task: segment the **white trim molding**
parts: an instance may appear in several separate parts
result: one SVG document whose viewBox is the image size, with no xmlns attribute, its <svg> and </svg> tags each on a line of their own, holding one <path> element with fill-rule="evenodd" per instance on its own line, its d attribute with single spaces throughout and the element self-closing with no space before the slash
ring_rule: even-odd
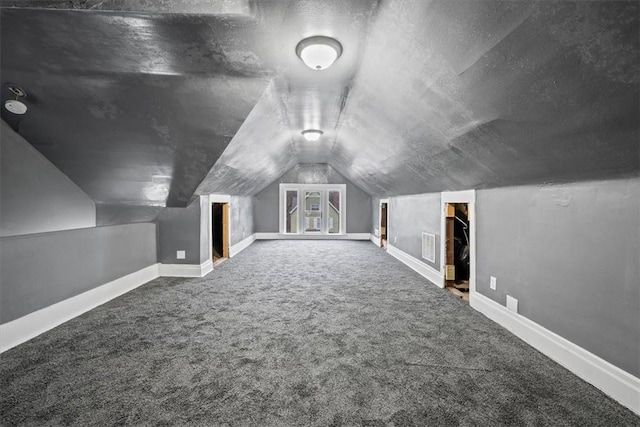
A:
<svg viewBox="0 0 640 427">
<path fill-rule="evenodd" d="M 504 306 L 477 292 L 470 296 L 470 306 L 505 328 L 539 351 L 558 363 L 582 379 L 593 385 L 640 416 L 640 379 L 632 375 L 560 336 L 519 314 L 508 310 Z"/>
<path fill-rule="evenodd" d="M 210 194 L 209 197 L 209 203 L 230 203 L 231 196 L 227 194 Z"/>
<path fill-rule="evenodd" d="M 268 233 L 255 233 L 256 240 L 366 240 L 370 240 L 370 233 L 358 233 L 336 234 L 330 234 L 326 235 L 320 234 L 298 234 L 300 235 L 292 234 Z"/>
<path fill-rule="evenodd" d="M 147 267 L 72 297 L 26 315 L 4 324 L 0 325 L 0 352 L 4 352 L 76 317 L 101 305 L 140 286 L 158 277 L 159 273 L 159 263 Z"/>
<path fill-rule="evenodd" d="M 474 203 L 476 198 L 475 197 L 475 190 L 465 190 L 463 191 L 455 191 L 441 192 L 441 198 L 443 203 Z"/>
<path fill-rule="evenodd" d="M 375 234 L 370 234 L 370 239 L 368 239 L 378 247 L 380 247 L 381 241 L 380 243 L 380 238 L 374 235 Z"/>
<path fill-rule="evenodd" d="M 199 265 L 191 264 L 159 264 L 159 276 L 164 277 L 203 277 L 212 271 L 213 271 L 213 262 L 209 259 Z"/>
<path fill-rule="evenodd" d="M 397 259 L 440 288 L 444 288 L 444 277 L 443 273 L 418 260 L 417 259 L 394 246 L 387 244 L 387 253 Z"/>
<path fill-rule="evenodd" d="M 72 297 L 41 309 L 9 322 L 0 325 L 0 353 L 25 342 L 76 317 L 161 276 L 166 277 L 203 277 L 214 269 L 210 259 L 199 265 L 175 264 L 154 264 L 142 269 Z"/>
<path fill-rule="evenodd" d="M 256 239 L 256 234 L 254 233 L 249 236 L 241 241 L 230 247 L 229 252 L 229 258 L 233 257 L 252 244 Z"/>
</svg>

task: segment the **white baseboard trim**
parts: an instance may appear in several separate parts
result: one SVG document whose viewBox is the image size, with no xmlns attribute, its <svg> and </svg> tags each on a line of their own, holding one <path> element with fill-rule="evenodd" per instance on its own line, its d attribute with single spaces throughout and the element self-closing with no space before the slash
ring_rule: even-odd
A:
<svg viewBox="0 0 640 427">
<path fill-rule="evenodd" d="M 370 239 L 368 239 L 378 247 L 380 247 L 380 238 L 375 236 L 374 234 L 370 234 Z"/>
<path fill-rule="evenodd" d="M 276 233 L 255 233 L 256 240 L 370 240 L 370 233 L 349 233 L 341 235 L 292 235 Z"/>
<path fill-rule="evenodd" d="M 211 260 L 208 260 L 199 265 L 189 264 L 159 264 L 159 276 L 166 277 L 203 277 L 212 271 L 213 271 L 213 264 Z"/>
<path fill-rule="evenodd" d="M 487 297 L 475 292 L 470 297 L 470 305 L 475 309 L 513 333 L 527 343 L 575 374 L 582 379 L 590 383 L 640 416 L 640 379 L 632 375 L 521 315 L 508 310 L 503 306 Z"/>
<path fill-rule="evenodd" d="M 0 325 L 0 353 L 27 341 L 47 331 L 105 303 L 142 285 L 158 277 L 159 270 L 158 263 L 150 266 L 97 287 L 14 320 Z"/>
<path fill-rule="evenodd" d="M 418 273 L 440 288 L 444 288 L 444 276 L 441 272 L 418 260 L 412 256 L 393 246 L 387 243 L 387 253 L 388 253 L 411 268 Z"/>
<path fill-rule="evenodd" d="M 238 243 L 230 247 L 229 252 L 229 258 L 233 257 L 252 244 L 256 239 L 256 234 L 254 233 L 249 236 Z"/>
<path fill-rule="evenodd" d="M 256 234 L 255 232 L 256 240 L 272 240 L 284 238 L 284 236 L 278 233 L 257 232 Z"/>
</svg>

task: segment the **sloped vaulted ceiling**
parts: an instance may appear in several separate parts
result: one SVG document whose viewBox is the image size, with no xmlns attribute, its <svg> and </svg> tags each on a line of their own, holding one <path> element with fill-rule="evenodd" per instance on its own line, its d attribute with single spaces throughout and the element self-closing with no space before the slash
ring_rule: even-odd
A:
<svg viewBox="0 0 640 427">
<path fill-rule="evenodd" d="M 98 202 L 129 205 L 184 206 L 196 193 L 254 194 L 299 163 L 327 163 L 370 194 L 382 196 L 522 184 L 592 179 L 638 174 L 640 167 L 640 2 L 421 0 L 251 0 L 203 1 L 128 0 L 46 1 L 2 1 L 2 101 L 8 99 L 7 82 L 24 87 L 30 112 L 20 119 L 3 110 L 2 117 Z M 344 55 L 329 69 L 319 72 L 306 68 L 295 55 L 295 46 L 302 38 L 319 34 L 335 37 L 344 45 Z M 321 128 L 325 135 L 315 143 L 306 142 L 299 133 L 306 128 Z"/>
<path fill-rule="evenodd" d="M 336 169 L 373 194 L 401 194 L 595 178 L 614 173 L 638 173 L 639 153 L 639 4 L 616 2 L 569 2 L 415 1 L 411 2 L 387 2 L 378 15 L 340 127 L 339 142 L 334 156 Z"/>
<path fill-rule="evenodd" d="M 2 8 L 2 64 L 3 102 L 10 94 L 5 85 L 12 82 L 27 91 L 28 114 L 16 117 L 3 110 L 2 117 L 75 182 L 98 203 L 112 204 L 185 206 L 202 180 L 231 140 L 268 85 L 271 76 L 260 55 L 256 21 L 251 15 L 239 14 L 238 2 L 224 2 L 228 7 L 214 14 L 184 13 L 192 10 L 161 9 L 161 13 L 115 6 L 149 5 L 153 2 L 61 2 L 33 1 L 24 5 L 43 7 L 49 4 L 54 8 Z M 57 7 L 76 3 L 89 9 L 62 10 Z M 183 3 L 186 8 L 191 2 L 155 2 L 159 6 Z"/>
</svg>

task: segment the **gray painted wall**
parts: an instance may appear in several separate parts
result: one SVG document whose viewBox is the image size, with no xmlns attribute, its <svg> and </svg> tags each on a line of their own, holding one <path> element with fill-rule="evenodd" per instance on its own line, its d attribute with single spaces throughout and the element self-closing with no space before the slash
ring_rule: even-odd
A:
<svg viewBox="0 0 640 427">
<path fill-rule="evenodd" d="M 275 233 L 279 232 L 279 183 L 318 184 L 346 184 L 346 219 L 347 233 L 369 233 L 371 228 L 371 197 L 340 174 L 328 164 L 302 164 L 297 166 L 272 183 L 255 196 L 254 213 L 255 232 L 264 232 Z"/>
<path fill-rule="evenodd" d="M 210 225 L 211 219 L 211 210 L 209 200 L 209 198 L 204 196 L 200 196 L 198 201 L 194 201 L 194 204 L 199 204 L 200 208 L 199 223 L 199 256 L 200 264 L 210 259 L 209 246 L 210 242 L 210 238 L 209 236 L 211 232 Z"/>
<path fill-rule="evenodd" d="M 279 233 L 279 188 L 280 180 L 279 180 L 272 183 L 255 196 L 254 211 L 254 226 L 256 232 L 275 233 Z"/>
<path fill-rule="evenodd" d="M 640 335 L 637 328 L 640 323 L 640 201 L 640 178 L 549 186 L 527 186 L 477 191 L 477 291 L 503 305 L 507 294 L 518 299 L 520 314 L 640 378 Z M 497 277 L 497 290 L 492 292 L 488 287 L 490 275 Z"/>
<path fill-rule="evenodd" d="M 371 226 L 371 218 L 370 211 L 371 197 L 366 193 L 345 178 L 347 199 L 346 210 L 347 233 L 369 233 Z"/>
<path fill-rule="evenodd" d="M 165 208 L 164 206 L 149 206 L 127 205 L 120 205 L 96 203 L 96 225 L 101 226 L 133 223 L 146 222 L 155 222 L 158 216 Z"/>
<path fill-rule="evenodd" d="M 10 236 L 96 226 L 96 208 L 93 200 L 23 138 L 11 129 L 4 121 L 0 121 L 0 236 Z"/>
<path fill-rule="evenodd" d="M 208 232 L 208 217 L 205 228 L 201 227 L 201 210 L 202 198 L 198 198 L 185 208 L 167 208 L 158 216 L 158 262 L 165 264 L 201 264 L 202 240 Z M 176 253 L 179 250 L 186 250 L 185 259 L 176 259 Z M 208 247 L 205 252 L 205 261 L 208 256 Z"/>
<path fill-rule="evenodd" d="M 240 242 L 245 238 L 254 233 L 254 197 L 248 196 L 231 196 L 229 209 L 230 211 L 230 247 Z"/>
<path fill-rule="evenodd" d="M 61 231 L 0 238 L 0 269 L 2 276 L 0 283 L 0 323 L 5 323 L 35 311 L 79 294 L 156 263 L 156 225 L 152 223 L 135 224 Z"/>
<path fill-rule="evenodd" d="M 380 237 L 379 227 L 380 217 L 380 198 L 376 197 L 371 197 L 371 223 L 370 234 L 376 237 Z M 378 234 L 375 233 L 377 227 L 378 231 Z"/>
<path fill-rule="evenodd" d="M 420 261 L 440 271 L 441 231 L 441 198 L 440 193 L 431 193 L 418 195 L 396 197 L 390 198 L 388 215 L 389 221 L 389 243 Z M 436 235 L 436 262 L 432 263 L 422 258 L 422 232 L 428 232 Z"/>
</svg>

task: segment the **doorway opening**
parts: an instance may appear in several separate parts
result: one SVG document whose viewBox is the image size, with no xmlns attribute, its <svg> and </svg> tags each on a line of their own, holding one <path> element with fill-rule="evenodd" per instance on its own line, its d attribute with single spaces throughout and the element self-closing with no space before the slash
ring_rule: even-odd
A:
<svg viewBox="0 0 640 427">
<path fill-rule="evenodd" d="M 385 201 L 380 203 L 380 247 L 384 249 L 388 248 L 387 247 L 388 235 L 388 202 Z"/>
<path fill-rule="evenodd" d="M 445 232 L 446 230 L 445 247 L 445 288 L 452 293 L 466 301 L 469 301 L 470 278 L 471 266 L 471 243 L 469 206 L 468 203 L 447 203 L 445 209 L 446 215 Z"/>
<path fill-rule="evenodd" d="M 211 216 L 212 214 L 211 222 L 212 226 L 211 228 L 212 236 L 211 240 L 212 244 L 212 261 L 214 266 L 222 262 L 229 257 L 229 237 L 228 233 L 229 211 L 229 203 L 212 203 Z"/>
</svg>

